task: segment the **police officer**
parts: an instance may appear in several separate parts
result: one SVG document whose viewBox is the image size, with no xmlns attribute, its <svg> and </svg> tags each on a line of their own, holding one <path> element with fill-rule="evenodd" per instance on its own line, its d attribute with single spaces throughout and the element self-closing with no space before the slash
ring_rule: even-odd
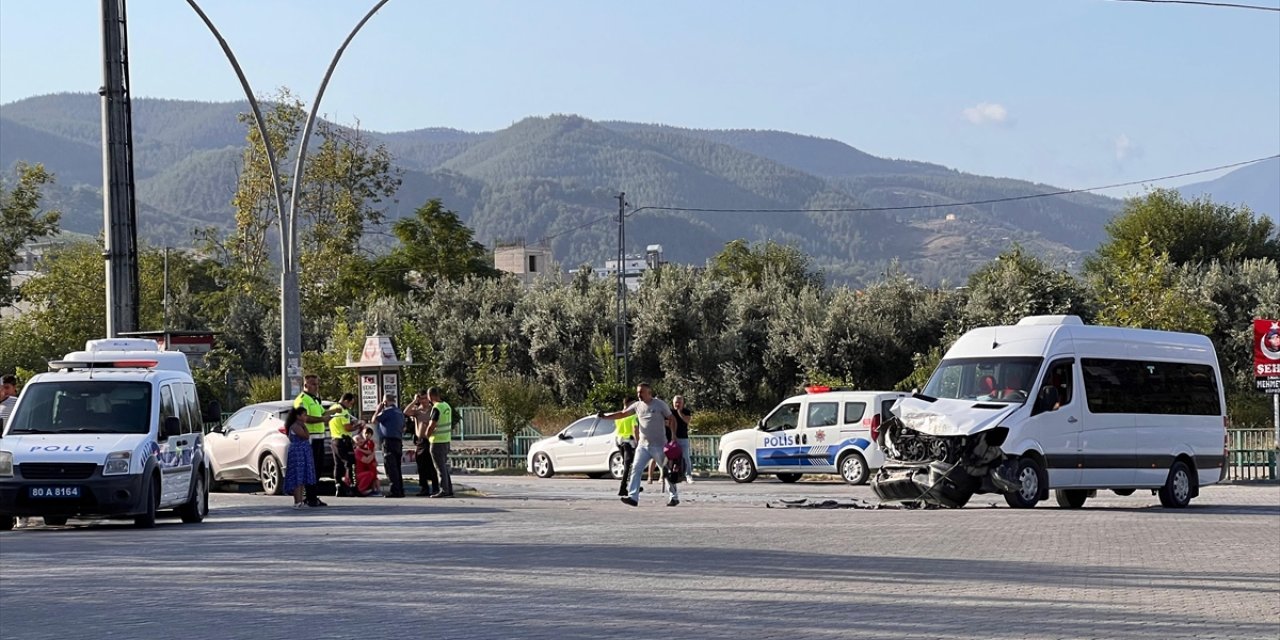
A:
<svg viewBox="0 0 1280 640">
<path fill-rule="evenodd" d="M 326 425 L 329 416 L 342 408 L 336 405 L 326 412 L 318 396 L 319 385 L 318 376 L 314 374 L 309 374 L 304 377 L 303 391 L 294 399 L 293 407 L 304 409 L 305 413 L 303 420 L 310 435 L 313 455 L 313 459 L 318 462 L 324 458 L 324 437 Z M 308 505 L 313 507 L 328 506 L 318 497 L 318 485 L 314 483 L 306 486 L 305 493 L 305 500 Z"/>
<path fill-rule="evenodd" d="M 345 393 L 338 404 L 339 408 L 328 422 L 330 432 L 336 484 L 335 491 L 338 497 L 347 497 L 354 495 L 355 455 L 354 441 L 352 436 L 363 424 L 349 412 L 357 400 L 353 393 Z"/>
<path fill-rule="evenodd" d="M 432 405 L 426 428 L 426 435 L 430 445 L 430 455 L 434 464 L 439 491 L 429 496 L 433 498 L 448 498 L 454 496 L 448 459 L 450 449 L 452 425 L 452 407 L 443 401 L 439 389 L 433 387 L 428 390 L 428 398 Z"/>
<path fill-rule="evenodd" d="M 633 414 L 616 420 L 615 443 L 622 456 L 624 468 L 621 478 L 618 496 L 628 496 L 627 490 L 636 452 L 636 428 L 638 424 L 638 420 Z M 623 400 L 622 409 L 626 409 L 635 402 L 635 397 L 626 394 Z"/>
</svg>

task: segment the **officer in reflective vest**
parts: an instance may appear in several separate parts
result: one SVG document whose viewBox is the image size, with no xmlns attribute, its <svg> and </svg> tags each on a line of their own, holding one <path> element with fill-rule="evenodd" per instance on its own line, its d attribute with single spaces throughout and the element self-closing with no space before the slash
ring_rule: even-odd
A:
<svg viewBox="0 0 1280 640">
<path fill-rule="evenodd" d="M 428 398 L 432 406 L 426 429 L 426 433 L 430 446 L 430 452 L 438 481 L 439 491 L 431 495 L 432 498 L 443 498 L 454 497 L 448 458 L 450 447 L 453 417 L 451 406 L 442 400 L 440 390 L 435 387 L 428 389 Z"/>
<path fill-rule="evenodd" d="M 324 409 L 318 396 L 318 376 L 314 374 L 309 374 L 304 377 L 303 391 L 294 399 L 293 406 L 297 408 L 303 408 L 306 413 L 302 418 L 310 435 L 314 462 L 319 476 L 319 466 L 325 455 L 324 446 L 324 436 L 328 417 L 338 409 L 331 408 L 328 412 Z M 310 484 L 305 487 L 306 503 L 310 506 L 328 506 L 318 498 L 318 484 Z"/>
<path fill-rule="evenodd" d="M 615 441 L 623 462 L 623 468 L 618 496 L 628 496 L 628 487 L 629 479 L 636 452 L 636 429 L 638 425 L 638 420 L 633 414 L 616 420 Z M 635 397 L 629 396 L 624 396 L 622 408 L 625 409 L 635 402 Z"/>
<path fill-rule="evenodd" d="M 350 412 L 356 401 L 356 396 L 352 393 L 344 393 L 328 424 L 331 438 L 331 447 L 334 465 L 335 490 L 337 497 L 347 497 L 354 495 L 355 457 L 355 449 L 352 434 L 362 427 L 363 423 L 353 416 Z"/>
</svg>

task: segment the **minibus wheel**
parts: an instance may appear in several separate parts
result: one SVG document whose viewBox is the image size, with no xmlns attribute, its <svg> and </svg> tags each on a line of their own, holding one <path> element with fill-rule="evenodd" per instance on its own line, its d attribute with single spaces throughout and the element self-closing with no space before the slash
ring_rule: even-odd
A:
<svg viewBox="0 0 1280 640">
<path fill-rule="evenodd" d="M 0 531 L 8 531 L 14 529 L 17 521 L 16 517 L 10 516 L 0 516 Z"/>
<path fill-rule="evenodd" d="M 1067 489 L 1069 490 L 1055 490 L 1055 498 L 1059 508 L 1077 509 L 1082 507 L 1088 497 L 1089 491 L 1076 489 L 1076 490 Z"/>
<path fill-rule="evenodd" d="M 1020 488 L 1016 491 L 1005 494 L 1005 500 L 1010 507 L 1017 508 L 1033 508 L 1040 500 L 1040 496 L 1043 488 L 1047 483 L 1046 475 L 1040 465 L 1035 459 L 1028 457 L 1023 457 L 1019 459 L 1014 481 L 1020 483 Z"/>
<path fill-rule="evenodd" d="M 1195 492 L 1195 479 L 1189 467 L 1182 460 L 1177 460 L 1171 467 L 1166 483 L 1159 489 L 1158 494 L 1161 505 L 1166 508 L 1183 508 L 1187 506 Z"/>
</svg>

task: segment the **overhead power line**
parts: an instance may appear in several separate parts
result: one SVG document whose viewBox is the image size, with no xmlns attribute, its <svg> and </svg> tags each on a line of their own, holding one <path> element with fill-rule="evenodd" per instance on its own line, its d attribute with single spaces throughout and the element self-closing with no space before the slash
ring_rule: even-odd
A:
<svg viewBox="0 0 1280 640">
<path fill-rule="evenodd" d="M 750 209 L 691 207 L 645 206 L 635 208 L 627 213 L 626 218 L 644 211 L 658 211 L 704 213 L 849 213 L 915 210 L 948 207 L 953 208 L 1013 202 L 1106 190 L 1210 173 L 1244 166 L 1278 158 L 1280 154 L 1181 173 L 1127 182 L 1075 189 L 1071 189 L 974 201 L 879 207 L 784 209 Z M 617 219 L 611 214 L 598 217 L 541 238 L 542 242 L 606 221 Z"/>
<path fill-rule="evenodd" d="M 928 209 L 942 207 L 958 207 L 995 204 L 1082 193 L 1132 186 L 1231 169 L 1269 160 L 1280 158 L 1280 154 L 1203 169 L 1153 178 L 1084 188 L 1063 190 L 982 200 L 962 202 L 876 207 L 835 208 L 787 209 L 750 209 L 647 206 L 637 208 L 626 214 L 629 216 L 644 210 L 683 212 L 729 213 L 843 213 L 896 211 Z M 609 215 L 600 219 L 610 219 Z"/>
<path fill-rule="evenodd" d="M 1259 5 L 1234 3 L 1199 1 L 1201 0 L 1111 0 L 1115 2 L 1135 2 L 1157 4 L 1172 4 L 1193 5 L 1220 8 L 1229 8 L 1255 10 L 1275 12 L 1280 12 L 1280 7 L 1274 7 Z"/>
</svg>

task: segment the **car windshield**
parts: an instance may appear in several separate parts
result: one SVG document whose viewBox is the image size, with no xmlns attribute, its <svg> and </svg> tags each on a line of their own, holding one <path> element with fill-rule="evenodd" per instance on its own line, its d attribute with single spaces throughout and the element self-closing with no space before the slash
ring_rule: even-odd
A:
<svg viewBox="0 0 1280 640">
<path fill-rule="evenodd" d="M 1042 362 L 1042 358 L 1028 357 L 1007 357 L 1003 358 L 980 358 L 948 359 L 941 362 L 923 391 L 924 395 L 940 398 L 1002 402 L 1007 403 L 1023 403 L 1027 400 Z"/>
<path fill-rule="evenodd" d="M 23 390 L 20 404 L 11 418 L 7 434 L 109 433 L 114 434 L 144 434 L 149 431 L 151 412 L 151 385 L 145 382 L 91 381 L 33 383 Z"/>
</svg>

